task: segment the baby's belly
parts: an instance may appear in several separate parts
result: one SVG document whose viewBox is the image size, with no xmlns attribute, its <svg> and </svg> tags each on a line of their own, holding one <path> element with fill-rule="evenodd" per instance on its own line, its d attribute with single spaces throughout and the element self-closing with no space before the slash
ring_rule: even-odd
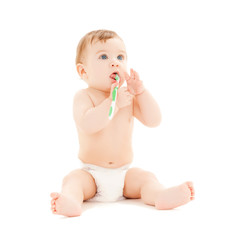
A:
<svg viewBox="0 0 230 240">
<path fill-rule="evenodd" d="M 79 150 L 79 159 L 85 163 L 97 165 L 102 167 L 113 168 L 117 168 L 127 164 L 131 163 L 133 159 L 132 140 L 132 132 L 127 132 L 127 128 L 122 135 L 118 133 L 116 134 L 108 135 L 102 132 L 94 136 L 79 136 L 80 149 Z"/>
<path fill-rule="evenodd" d="M 95 142 L 93 145 L 89 145 L 86 147 L 80 147 L 79 155 L 79 159 L 83 162 L 85 163 L 97 165 L 102 167 L 111 168 L 117 168 L 127 164 L 131 163 L 133 159 L 133 153 L 131 144 L 124 145 L 122 146 L 115 143 L 111 145 L 108 145 L 108 143 L 102 145 Z"/>
<path fill-rule="evenodd" d="M 82 132 L 78 129 L 79 143 L 80 144 L 79 155 L 80 160 L 85 163 L 97 165 L 102 167 L 113 168 L 117 168 L 127 164 L 131 163 L 133 159 L 132 140 L 133 122 L 133 118 L 131 115 L 131 106 L 129 110 L 120 110 L 119 115 L 115 117 L 111 123 L 110 123 L 101 131 L 92 135 L 87 135 Z"/>
</svg>

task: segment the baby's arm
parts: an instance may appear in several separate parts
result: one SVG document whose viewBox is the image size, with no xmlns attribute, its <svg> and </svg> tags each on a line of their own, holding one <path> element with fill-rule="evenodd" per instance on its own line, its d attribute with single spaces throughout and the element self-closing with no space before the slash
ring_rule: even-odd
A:
<svg viewBox="0 0 230 240">
<path fill-rule="evenodd" d="M 111 91 L 110 96 L 103 101 L 103 102 L 96 106 L 94 106 L 91 99 L 85 90 L 80 91 L 75 95 L 74 102 L 74 118 L 77 125 L 80 129 L 88 134 L 93 134 L 105 128 L 111 120 L 109 120 L 109 110 L 111 105 L 112 99 L 111 93 L 114 88 L 117 84 L 116 83 L 111 86 Z M 127 106 L 127 105 L 131 104 L 132 100 L 132 95 L 128 92 L 126 88 L 119 88 L 118 93 L 116 105 L 114 115 L 115 116 L 120 109 Z"/>
<path fill-rule="evenodd" d="M 85 90 L 81 90 L 75 95 L 73 107 L 74 107 L 73 112 L 74 110 L 74 117 L 76 124 L 80 129 L 88 134 L 92 134 L 97 132 L 103 129 L 109 122 L 108 116 L 109 112 L 109 109 L 112 101 L 110 98 L 106 98 L 102 103 L 94 107 L 92 101 L 88 95 Z M 115 108 L 115 111 L 114 116 L 118 110 L 119 109 Z"/>
<path fill-rule="evenodd" d="M 139 78 L 139 74 L 132 69 L 131 68 L 131 73 L 130 77 L 126 72 L 125 77 L 126 75 L 127 86 L 130 92 L 135 96 L 134 99 L 134 116 L 145 125 L 149 127 L 155 127 L 159 125 L 161 121 L 161 113 L 158 105 L 152 96 L 144 87 L 142 82 Z"/>
<path fill-rule="evenodd" d="M 161 121 L 161 113 L 158 105 L 150 93 L 146 90 L 144 90 L 143 93 L 140 94 L 135 96 L 134 101 L 134 116 L 145 125 L 149 127 L 155 127 L 159 125 Z"/>
</svg>

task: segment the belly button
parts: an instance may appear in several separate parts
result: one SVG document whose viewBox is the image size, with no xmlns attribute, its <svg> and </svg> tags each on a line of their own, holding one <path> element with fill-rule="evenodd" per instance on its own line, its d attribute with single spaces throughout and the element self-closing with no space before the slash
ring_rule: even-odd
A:
<svg viewBox="0 0 230 240">
<path fill-rule="evenodd" d="M 114 163 L 113 162 L 109 162 L 110 165 Z"/>
</svg>

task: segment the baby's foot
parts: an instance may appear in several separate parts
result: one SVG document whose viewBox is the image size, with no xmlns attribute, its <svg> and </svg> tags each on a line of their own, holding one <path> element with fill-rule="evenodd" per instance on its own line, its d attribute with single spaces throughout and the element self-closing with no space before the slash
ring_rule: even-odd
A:
<svg viewBox="0 0 230 240">
<path fill-rule="evenodd" d="M 155 207 L 160 210 L 163 210 L 172 209 L 185 204 L 189 202 L 194 199 L 195 192 L 194 191 L 193 183 L 191 182 L 185 182 L 185 183 L 178 186 L 166 189 L 159 193 L 159 194 L 156 199 L 155 203 Z"/>
<path fill-rule="evenodd" d="M 54 192 L 55 193 L 51 193 L 52 200 L 51 201 L 51 209 L 54 214 L 58 214 L 70 217 L 74 217 L 82 215 L 81 214 L 81 206 L 77 201 L 73 201 L 73 200 L 61 194 Z"/>
</svg>

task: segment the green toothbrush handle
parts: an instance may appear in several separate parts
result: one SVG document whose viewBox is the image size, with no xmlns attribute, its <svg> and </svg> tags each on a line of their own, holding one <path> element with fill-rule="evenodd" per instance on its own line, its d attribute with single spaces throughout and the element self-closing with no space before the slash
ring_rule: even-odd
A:
<svg viewBox="0 0 230 240">
<path fill-rule="evenodd" d="M 112 93 L 112 102 L 110 107 L 109 116 L 110 121 L 112 119 L 114 114 L 116 101 L 118 88 L 119 87 L 115 87 Z"/>
<path fill-rule="evenodd" d="M 118 86 L 117 86 L 113 89 L 112 96 L 112 101 L 109 113 L 109 119 L 111 120 L 113 117 L 115 109 L 116 100 L 117 96 Z M 116 74 L 115 79 L 119 84 L 120 79 L 118 74 Z"/>
</svg>

